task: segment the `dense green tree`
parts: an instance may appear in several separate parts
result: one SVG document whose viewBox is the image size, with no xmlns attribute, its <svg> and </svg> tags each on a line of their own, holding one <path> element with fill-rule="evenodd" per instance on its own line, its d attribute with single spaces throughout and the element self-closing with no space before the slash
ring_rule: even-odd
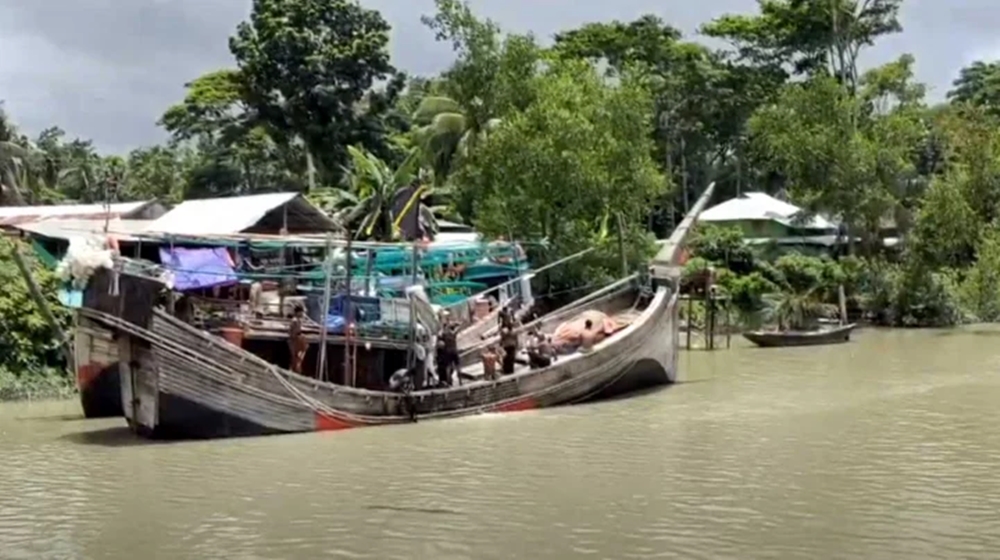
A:
<svg viewBox="0 0 1000 560">
<path fill-rule="evenodd" d="M 950 102 L 967 104 L 982 108 L 992 116 L 1000 116 L 1000 62 L 989 62 L 977 61 L 961 69 L 958 77 L 953 83 L 953 88 L 947 95 Z"/>
<path fill-rule="evenodd" d="M 421 19 L 434 33 L 438 40 L 451 43 L 457 55 L 457 61 L 444 72 L 413 113 L 416 143 L 424 148 L 437 185 L 444 183 L 461 161 L 501 120 L 508 112 L 524 108 L 532 99 L 532 90 L 526 86 L 535 72 L 540 60 L 540 51 L 531 35 L 502 34 L 495 22 L 477 18 L 466 3 L 456 0 L 436 0 L 437 12 Z M 471 218 L 472 209 L 470 201 L 459 201 L 459 212 Z"/>
<path fill-rule="evenodd" d="M 16 241 L 0 236 L 0 282 L 5 288 L 0 294 L 0 378 L 6 374 L 20 377 L 32 374 L 61 374 L 61 370 L 65 365 L 59 344 L 52 335 L 51 327 L 30 297 L 27 287 L 11 256 Z M 44 293 L 48 295 L 50 304 L 58 319 L 68 326 L 69 313 L 60 306 L 56 298 L 56 289 L 58 282 L 54 274 L 30 256 L 30 250 L 21 245 L 21 250 Z"/>
<path fill-rule="evenodd" d="M 728 40 L 736 49 L 741 59 L 753 65 L 781 67 L 797 74 L 810 74 L 825 73 L 834 77 L 852 92 L 856 91 L 860 77 L 858 58 L 863 48 L 872 45 L 878 37 L 902 31 L 897 15 L 903 0 L 759 0 L 760 13 L 752 15 L 725 15 L 703 26 L 701 31 L 709 36 Z"/>
<path fill-rule="evenodd" d="M 536 100 L 522 111 L 508 114 L 503 123 L 473 152 L 457 183 L 477 201 L 477 226 L 488 235 L 511 236 L 518 239 L 546 239 L 548 250 L 563 256 L 602 241 L 600 232 L 619 230 L 632 264 L 648 256 L 648 237 L 642 233 L 645 213 L 651 201 L 663 193 L 667 183 L 650 157 L 653 120 L 653 102 L 646 83 L 627 74 L 616 85 L 605 80 L 589 64 L 571 61 L 556 63 L 534 80 Z M 585 269 L 571 266 L 555 272 L 557 285 L 578 282 Z M 601 276 L 609 270 L 589 272 Z M 616 256 L 605 264 L 619 262 Z"/>
<path fill-rule="evenodd" d="M 912 186 L 915 175 L 914 151 L 925 133 L 917 111 L 923 93 L 911 84 L 910 58 L 870 71 L 859 81 L 863 89 L 857 97 L 835 79 L 822 76 L 788 86 L 778 103 L 762 109 L 750 121 L 755 147 L 785 179 L 788 193 L 811 212 L 823 213 L 843 220 L 852 236 L 859 236 L 869 243 L 875 243 L 883 221 L 896 217 L 898 208 L 912 206 Z"/>
<path fill-rule="evenodd" d="M 259 122 L 267 124 L 269 134 L 283 146 L 291 146 L 298 137 L 326 177 L 336 177 L 348 162 L 347 145 L 359 145 L 383 158 L 390 157 L 393 148 L 387 139 L 387 128 L 383 119 L 405 82 L 390 63 L 387 47 L 389 26 L 377 11 L 364 8 L 354 0 L 254 0 L 249 21 L 242 23 L 229 43 L 238 66 L 243 100 Z M 387 78 L 392 78 L 384 93 L 372 93 L 373 85 Z"/>
</svg>

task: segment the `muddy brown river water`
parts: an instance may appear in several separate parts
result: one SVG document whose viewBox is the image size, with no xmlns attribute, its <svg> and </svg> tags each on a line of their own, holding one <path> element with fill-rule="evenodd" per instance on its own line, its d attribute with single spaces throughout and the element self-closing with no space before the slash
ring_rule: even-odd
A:
<svg viewBox="0 0 1000 560">
<path fill-rule="evenodd" d="M 152 444 L 132 437 L 120 419 L 84 421 L 76 402 L 0 404 L 0 559 L 311 559 L 315 558 L 458 559 L 678 558 L 683 559 L 1000 559 L 1000 329 L 974 327 L 952 331 L 859 331 L 851 345 L 816 348 L 760 350 L 738 344 L 731 350 L 685 353 L 681 359 L 683 384 L 630 399 L 568 408 L 343 432 L 230 440 Z"/>
</svg>

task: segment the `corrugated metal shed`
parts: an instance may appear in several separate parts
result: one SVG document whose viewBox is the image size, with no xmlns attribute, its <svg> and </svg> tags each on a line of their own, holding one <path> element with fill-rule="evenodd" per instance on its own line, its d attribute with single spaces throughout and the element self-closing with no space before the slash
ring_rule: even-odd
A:
<svg viewBox="0 0 1000 560">
<path fill-rule="evenodd" d="M 107 216 L 111 218 L 129 218 L 141 213 L 148 207 L 157 203 L 151 200 L 135 202 L 117 203 L 108 205 L 100 204 L 57 205 L 47 206 L 12 206 L 0 207 L 0 227 L 13 226 L 13 225 L 50 219 L 102 219 Z"/>
<path fill-rule="evenodd" d="M 309 202 L 300 193 L 273 193 L 235 197 L 193 200 L 185 201 L 166 214 L 149 225 L 147 232 L 181 235 L 223 235 L 241 233 L 278 233 L 286 221 L 289 233 L 323 232 L 336 229 L 336 223 L 321 210 Z"/>
<path fill-rule="evenodd" d="M 775 198 L 765 193 L 759 192 L 750 192 L 740 197 L 734 198 L 715 206 L 702 213 L 699 218 L 699 222 L 728 222 L 762 220 L 773 220 L 789 226 L 812 229 L 836 229 L 835 225 L 820 216 L 814 216 L 803 223 L 795 222 L 795 217 L 802 212 L 801 208 Z"/>
<path fill-rule="evenodd" d="M 35 235 L 53 239 L 67 240 L 74 237 L 97 235 L 104 235 L 104 220 L 84 219 L 75 219 L 59 220 L 53 219 L 14 225 L 16 229 Z M 108 233 L 123 241 L 136 241 L 134 235 L 145 231 L 152 220 L 131 220 L 113 219 L 108 222 Z"/>
</svg>

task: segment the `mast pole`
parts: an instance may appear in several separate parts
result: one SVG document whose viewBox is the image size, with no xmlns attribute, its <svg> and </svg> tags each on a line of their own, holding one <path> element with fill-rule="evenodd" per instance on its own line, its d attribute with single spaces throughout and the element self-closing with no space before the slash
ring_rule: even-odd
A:
<svg viewBox="0 0 1000 560">
<path fill-rule="evenodd" d="M 331 295 L 331 277 L 333 267 L 331 245 L 332 247 L 332 234 L 328 232 L 324 261 L 324 287 L 321 311 L 321 324 L 322 328 L 320 333 L 319 350 L 319 357 L 317 365 L 317 379 L 323 380 L 327 380 L 327 348 L 328 330 L 327 321 L 329 314 Z"/>
<path fill-rule="evenodd" d="M 352 292 L 351 288 L 352 278 L 352 243 L 353 237 L 352 233 L 348 231 L 346 251 L 346 265 L 345 269 L 346 289 L 346 298 L 344 306 L 345 324 L 344 368 L 345 385 L 353 386 L 355 381 L 352 374 L 350 354 L 352 318 Z"/>
<path fill-rule="evenodd" d="M 414 346 L 417 343 L 416 338 L 416 325 L 415 308 L 413 304 L 413 297 L 412 292 L 408 293 L 409 306 L 409 321 L 410 339 L 411 343 L 409 346 L 407 365 L 412 367 L 416 360 L 416 356 Z M 418 251 L 418 241 L 413 241 L 412 250 L 411 290 L 417 285 L 418 277 L 419 256 Z"/>
</svg>

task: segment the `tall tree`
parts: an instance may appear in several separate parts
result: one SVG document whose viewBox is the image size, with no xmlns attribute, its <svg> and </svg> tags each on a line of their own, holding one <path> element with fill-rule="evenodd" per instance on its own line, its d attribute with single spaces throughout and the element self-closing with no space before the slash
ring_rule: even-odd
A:
<svg viewBox="0 0 1000 560">
<path fill-rule="evenodd" d="M 635 76 L 625 75 L 618 84 L 610 84 L 589 65 L 580 61 L 559 61 L 534 80 L 536 100 L 525 109 L 508 115 L 500 126 L 472 154 L 457 183 L 477 202 L 477 227 L 485 233 L 523 239 L 547 239 L 549 250 L 563 256 L 602 240 L 599 232 L 617 229 L 619 223 L 632 263 L 647 256 L 649 236 L 642 234 L 642 223 L 650 203 L 665 192 L 666 182 L 651 158 L 654 105 L 645 83 Z M 555 283 L 579 281 L 585 270 L 572 266 L 555 274 L 563 278 Z M 617 250 L 599 254 L 598 259 L 611 257 L 603 263 L 619 270 Z"/>
<path fill-rule="evenodd" d="M 296 138 L 301 138 L 308 152 L 327 176 L 334 178 L 348 162 L 347 146 L 358 144 L 379 155 L 391 155 L 393 148 L 389 143 L 383 118 L 404 83 L 401 76 L 391 80 L 383 95 L 371 95 L 372 85 L 396 74 L 387 51 L 389 26 L 377 11 L 363 8 L 354 0 L 254 0 L 249 21 L 240 24 L 235 35 L 230 40 L 230 49 L 236 59 L 242 80 L 243 100 L 282 145 L 291 145 Z"/>
<path fill-rule="evenodd" d="M 727 40 L 732 43 L 743 60 L 757 66 L 784 67 L 797 74 L 828 73 L 847 86 L 852 93 L 856 91 L 860 76 L 857 64 L 860 53 L 864 47 L 871 46 L 878 37 L 902 31 L 897 16 L 903 0 L 759 0 L 760 13 L 755 15 L 725 15 L 703 26 L 701 31 L 709 36 Z"/>
<path fill-rule="evenodd" d="M 531 89 L 525 86 L 535 72 L 541 54 L 532 36 L 504 35 L 494 21 L 477 18 L 466 3 L 459 0 L 435 0 L 437 10 L 435 15 L 422 17 L 423 23 L 434 32 L 437 40 L 451 43 L 459 59 L 442 74 L 441 78 L 421 101 L 413 115 L 417 143 L 423 147 L 437 184 L 444 183 L 460 162 L 490 130 L 494 129 L 506 113 L 526 106 L 531 101 Z M 471 206 L 460 202 L 460 212 L 470 218 Z"/>
<path fill-rule="evenodd" d="M 859 81 L 863 89 L 858 97 L 833 77 L 819 76 L 806 82 L 790 84 L 777 104 L 764 108 L 751 119 L 750 127 L 755 147 L 771 166 L 785 178 L 788 192 L 810 211 L 831 214 L 842 219 L 853 236 L 861 236 L 866 241 L 875 241 L 883 219 L 894 217 L 899 207 L 908 203 L 915 194 L 911 188 L 916 169 L 914 153 L 925 135 L 918 104 L 922 98 L 922 89 L 912 83 L 911 58 L 869 72 Z"/>
<path fill-rule="evenodd" d="M 25 205 L 25 196 L 23 191 L 26 174 L 29 172 L 28 161 L 31 156 L 31 150 L 26 138 L 18 132 L 17 128 L 0 105 L 0 205 Z"/>
<path fill-rule="evenodd" d="M 953 89 L 949 91 L 947 95 L 949 100 L 954 103 L 962 103 L 984 108 L 991 116 L 1000 116 L 1000 62 L 989 62 L 977 61 L 961 70 L 959 76 L 953 83 Z"/>
</svg>

